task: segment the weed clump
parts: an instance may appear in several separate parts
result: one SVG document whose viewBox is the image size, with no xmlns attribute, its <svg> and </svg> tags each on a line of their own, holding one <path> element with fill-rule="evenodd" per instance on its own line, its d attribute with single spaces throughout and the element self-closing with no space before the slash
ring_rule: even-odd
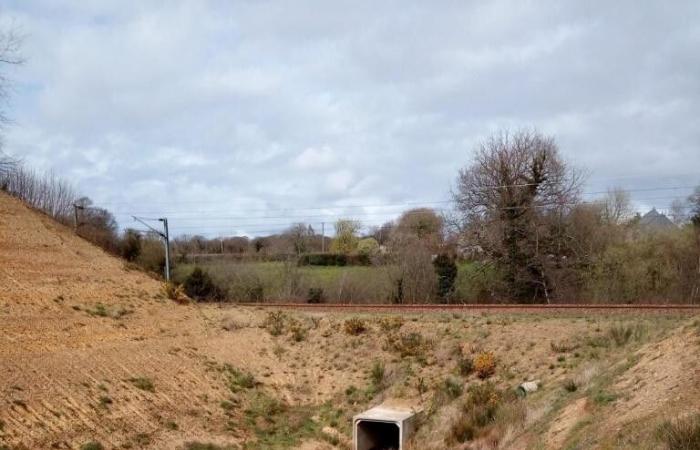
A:
<svg viewBox="0 0 700 450">
<path fill-rule="evenodd" d="M 459 374 L 463 376 L 467 376 L 471 374 L 474 370 L 474 362 L 471 357 L 461 356 L 457 362 L 457 367 Z"/>
<path fill-rule="evenodd" d="M 234 393 L 255 387 L 256 383 L 254 376 L 249 373 L 236 368 L 228 364 L 224 364 L 223 369 L 227 379 L 229 389 Z"/>
<path fill-rule="evenodd" d="M 700 412 L 688 417 L 674 421 L 668 421 L 663 423 L 657 431 L 658 438 L 666 444 L 670 450 L 688 450 L 700 448 Z"/>
<path fill-rule="evenodd" d="M 91 441 L 84 444 L 80 447 L 80 450 L 104 450 L 104 446 L 99 442 L 95 441 Z"/>
<path fill-rule="evenodd" d="M 295 320 L 290 323 L 289 328 L 293 341 L 298 342 L 304 341 L 308 334 L 308 329 L 299 321 Z"/>
<path fill-rule="evenodd" d="M 572 379 L 567 379 L 564 383 L 563 385 L 564 389 L 568 392 L 574 392 L 578 390 L 578 386 L 576 382 Z"/>
<path fill-rule="evenodd" d="M 283 334 L 286 322 L 288 318 L 286 314 L 282 311 L 272 311 L 267 313 L 267 315 L 263 323 L 263 327 L 273 336 L 278 336 Z"/>
<path fill-rule="evenodd" d="M 503 401 L 503 394 L 497 390 L 491 382 L 472 385 L 468 390 L 468 396 L 462 407 L 461 416 L 457 421 L 452 424 L 449 434 L 445 439 L 446 443 L 451 446 L 473 440 L 479 435 L 484 428 L 492 424 Z"/>
<path fill-rule="evenodd" d="M 370 373 L 370 377 L 373 388 L 374 386 L 377 390 L 383 388 L 385 373 L 385 367 L 382 361 L 376 360 L 373 365 Z"/>
<path fill-rule="evenodd" d="M 203 443 L 195 441 L 193 442 L 189 442 L 185 443 L 184 450 L 233 450 L 239 448 L 232 446 L 221 446 L 211 443 Z"/>
<path fill-rule="evenodd" d="M 639 341 L 644 337 L 646 330 L 641 324 L 631 325 L 616 324 L 609 329 L 608 334 L 618 347 L 624 346 L 632 339 Z"/>
<path fill-rule="evenodd" d="M 347 334 L 355 336 L 359 335 L 365 332 L 368 329 L 364 320 L 358 317 L 354 317 L 347 319 L 344 323 L 344 329 Z"/>
<path fill-rule="evenodd" d="M 151 379 L 144 377 L 135 377 L 127 380 L 130 382 L 137 388 L 149 392 L 155 392 L 155 388 L 154 384 Z"/>
<path fill-rule="evenodd" d="M 463 387 L 461 381 L 452 377 L 449 377 L 444 380 L 443 390 L 447 396 L 451 399 L 455 399 L 461 396 L 463 392 Z"/>
<path fill-rule="evenodd" d="M 496 362 L 493 353 L 489 352 L 480 352 L 474 360 L 474 369 L 479 377 L 479 378 L 484 379 L 491 377 L 495 372 Z"/>
<path fill-rule="evenodd" d="M 178 303 L 183 304 L 187 303 L 188 300 L 184 289 L 182 285 L 172 282 L 167 282 L 163 284 L 162 291 L 165 297 Z"/>
<path fill-rule="evenodd" d="M 404 320 L 399 316 L 393 316 L 389 317 L 383 317 L 378 320 L 379 327 L 382 331 L 387 332 L 399 330 L 404 324 Z"/>
<path fill-rule="evenodd" d="M 424 337 L 418 332 L 409 332 L 411 333 L 392 334 L 388 335 L 387 340 L 388 346 L 402 357 L 408 357 L 412 356 L 422 358 L 428 345 L 428 343 Z"/>
</svg>

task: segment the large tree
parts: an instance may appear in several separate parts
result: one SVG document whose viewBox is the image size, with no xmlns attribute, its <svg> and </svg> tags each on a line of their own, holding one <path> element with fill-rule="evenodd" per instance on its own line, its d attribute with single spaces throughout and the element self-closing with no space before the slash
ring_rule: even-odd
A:
<svg viewBox="0 0 700 450">
<path fill-rule="evenodd" d="M 488 256 L 496 262 L 503 274 L 509 290 L 506 294 L 520 301 L 534 302 L 551 299 L 553 289 L 548 270 L 553 258 L 556 262 L 564 252 L 565 242 L 562 230 L 562 216 L 578 201 L 582 177 L 565 163 L 553 138 L 534 131 L 520 131 L 513 133 L 502 131 L 482 142 L 476 151 L 473 164 L 460 170 L 453 196 L 462 220 L 467 239 L 483 248 Z"/>
</svg>

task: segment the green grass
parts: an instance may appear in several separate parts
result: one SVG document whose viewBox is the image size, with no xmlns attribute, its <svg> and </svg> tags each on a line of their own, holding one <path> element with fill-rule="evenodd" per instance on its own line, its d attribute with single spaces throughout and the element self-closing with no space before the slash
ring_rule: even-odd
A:
<svg viewBox="0 0 700 450">
<path fill-rule="evenodd" d="M 104 446 L 100 443 L 95 441 L 91 441 L 82 445 L 79 450 L 103 450 Z"/>
<path fill-rule="evenodd" d="M 274 262 L 251 262 L 213 261 L 197 264 L 203 269 L 207 271 L 218 285 L 228 292 L 227 298 L 236 301 L 260 301 L 260 292 L 265 300 L 288 300 L 292 298 L 307 299 L 310 289 L 322 289 L 324 297 L 328 302 L 351 301 L 388 301 L 392 296 L 394 288 L 387 266 L 305 266 L 297 267 L 294 263 Z M 460 263 L 454 292 L 458 298 L 465 301 L 477 301 L 487 296 L 488 287 L 493 285 L 496 275 L 493 268 L 477 263 Z M 194 264 L 177 264 L 173 272 L 174 281 L 181 283 L 194 268 Z"/>
</svg>

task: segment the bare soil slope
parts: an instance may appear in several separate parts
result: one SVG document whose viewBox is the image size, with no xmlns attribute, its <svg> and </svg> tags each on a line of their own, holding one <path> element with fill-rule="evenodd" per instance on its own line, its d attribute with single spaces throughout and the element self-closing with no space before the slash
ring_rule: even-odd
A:
<svg viewBox="0 0 700 450">
<path fill-rule="evenodd" d="M 187 442 L 196 441 L 249 449 L 303 448 L 307 450 L 349 447 L 351 415 L 387 399 L 424 409 L 428 413 L 412 449 L 476 448 L 657 448 L 653 430 L 661 420 L 697 411 L 700 400 L 700 322 L 685 316 L 555 316 L 461 313 L 410 314 L 404 317 L 378 314 L 276 312 L 231 306 L 176 304 L 163 296 L 160 283 L 141 272 L 126 269 L 123 263 L 75 236 L 72 231 L 0 192 L 0 449 L 79 448 L 88 441 L 99 441 L 106 448 L 182 449 Z M 463 407 L 471 388 L 492 382 L 505 393 L 523 380 L 542 380 L 542 389 L 525 399 L 503 404 L 493 421 L 477 428 L 472 441 L 459 441 L 454 426 L 465 419 Z M 496 369 L 487 382 L 464 370 L 463 362 L 485 352 L 495 356 Z M 609 332 L 619 324 L 641 330 L 618 346 Z M 347 333 L 354 320 L 363 325 L 361 332 Z M 568 393 L 563 387 L 572 378 L 578 390 Z"/>
</svg>

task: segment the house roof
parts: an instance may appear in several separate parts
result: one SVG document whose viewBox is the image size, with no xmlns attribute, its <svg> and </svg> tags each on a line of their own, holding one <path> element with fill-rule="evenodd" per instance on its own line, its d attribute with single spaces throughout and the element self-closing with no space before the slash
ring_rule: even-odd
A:
<svg viewBox="0 0 700 450">
<path fill-rule="evenodd" d="M 640 226 L 649 229 L 656 230 L 660 230 L 667 229 L 675 227 L 674 223 L 665 215 L 659 212 L 653 207 L 652 209 L 641 217 L 640 222 Z"/>
</svg>

